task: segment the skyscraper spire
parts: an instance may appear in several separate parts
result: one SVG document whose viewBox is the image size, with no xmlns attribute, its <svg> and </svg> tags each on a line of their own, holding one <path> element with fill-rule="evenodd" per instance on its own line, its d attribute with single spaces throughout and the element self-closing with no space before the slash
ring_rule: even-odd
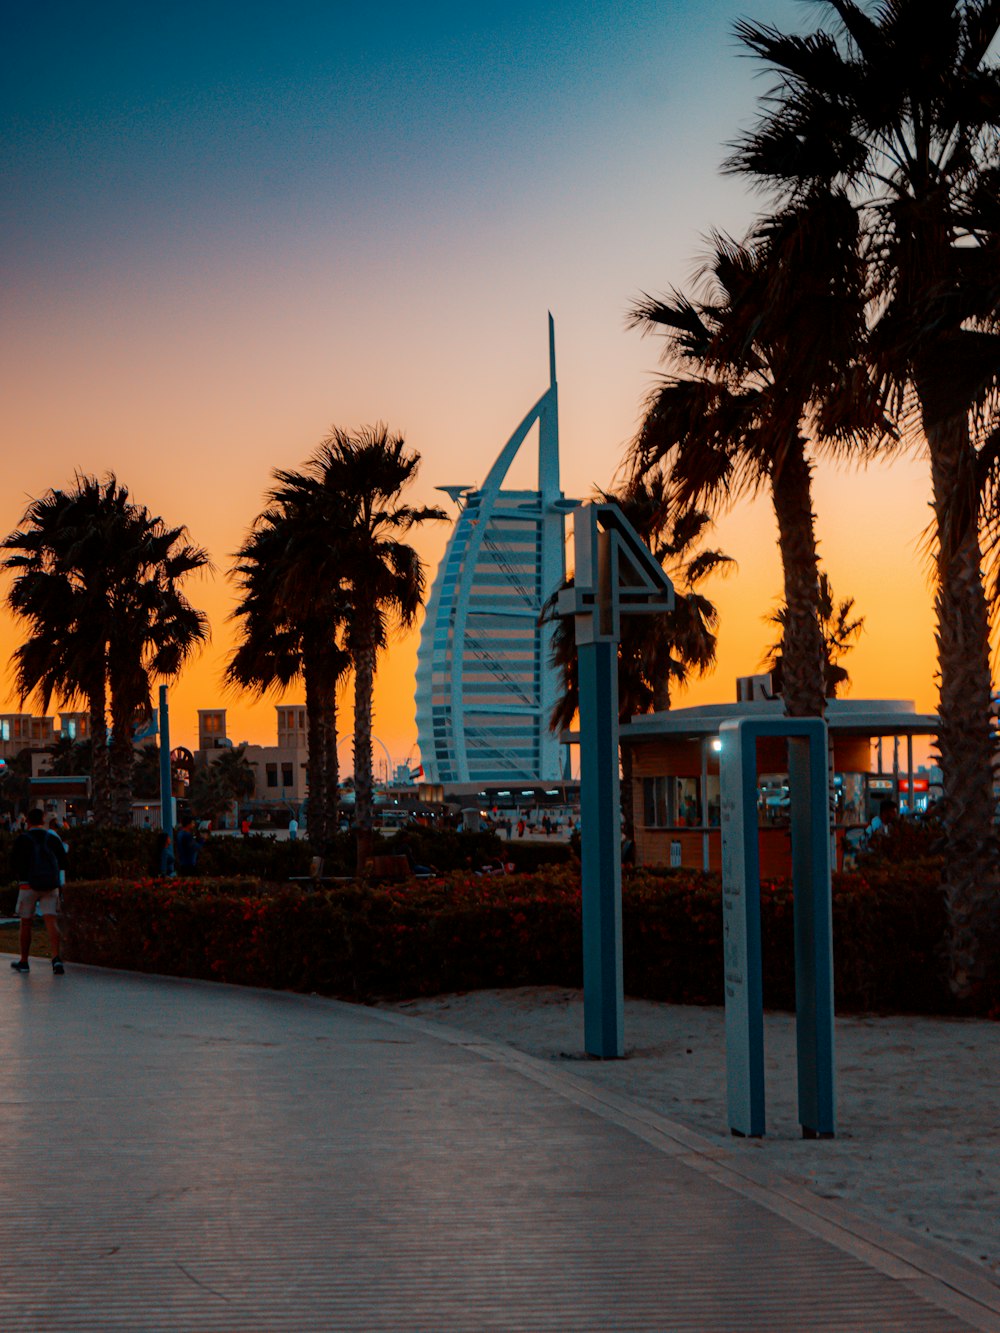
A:
<svg viewBox="0 0 1000 1333">
<path fill-rule="evenodd" d="M 560 741 L 548 728 L 559 682 L 550 661 L 552 626 L 539 624 L 542 607 L 564 577 L 565 502 L 560 491 L 558 409 L 556 378 L 554 320 L 548 315 L 550 384 L 501 449 L 480 490 L 444 487 L 463 505 L 432 587 L 418 655 L 416 704 L 418 739 L 426 780 L 433 783 L 559 780 Z M 511 466 L 536 423 L 538 431 L 538 490 L 517 491 L 501 489 Z"/>
</svg>

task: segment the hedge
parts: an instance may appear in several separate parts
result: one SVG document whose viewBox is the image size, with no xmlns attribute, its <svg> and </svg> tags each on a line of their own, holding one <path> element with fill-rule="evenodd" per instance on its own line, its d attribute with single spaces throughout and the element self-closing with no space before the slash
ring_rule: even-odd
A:
<svg viewBox="0 0 1000 1333">
<path fill-rule="evenodd" d="M 357 999 L 398 998 L 491 987 L 582 984 L 579 870 L 565 865 L 527 875 L 481 876 L 459 873 L 441 879 L 383 886 L 354 882 L 320 893 L 244 879 L 77 883 L 66 886 L 66 955 L 75 961 Z M 947 989 L 943 944 L 946 925 L 937 865 L 920 864 L 835 876 L 833 902 L 836 1001 L 839 1012 L 1000 1013 L 998 988 L 984 989 L 961 1011 Z M 623 893 L 625 991 L 634 997 L 678 1003 L 722 1004 L 722 892 L 717 878 L 686 871 L 627 875 Z M 786 883 L 761 888 L 765 1002 L 769 1007 L 794 1009 L 792 894 Z"/>
<path fill-rule="evenodd" d="M 67 874 L 69 880 L 135 880 L 151 875 L 156 858 L 158 831 L 138 828 L 110 829 L 81 824 L 62 834 L 69 847 Z M 262 836 L 252 836 L 246 839 L 230 836 L 212 836 L 205 842 L 199 857 L 199 871 L 210 876 L 241 876 L 266 879 L 278 882 L 309 873 L 313 849 L 305 842 L 280 841 Z M 10 878 L 10 853 L 16 834 L 0 833 L 0 875 L 6 869 L 6 878 Z M 17 887 L 9 883 L 0 890 L 0 913 L 10 915 L 14 909 Z"/>
<path fill-rule="evenodd" d="M 508 841 L 490 833 L 453 833 L 412 826 L 393 836 L 375 835 L 375 852 L 407 851 L 414 864 L 430 865 L 442 873 L 464 870 L 474 871 L 489 863 L 512 863 L 517 871 L 533 871 L 544 865 L 570 863 L 574 858 L 567 844 L 554 840 L 544 843 Z M 277 883 L 309 874 L 311 860 L 318 850 L 306 840 L 290 841 L 257 834 L 241 837 L 214 834 L 203 843 L 198 864 L 199 874 L 211 877 L 253 877 Z M 81 824 L 63 833 L 70 847 L 68 873 L 69 880 L 147 877 L 154 869 L 158 831 L 138 828 L 110 829 Z M 352 831 L 338 834 L 323 854 L 327 874 L 352 874 L 356 864 L 356 839 Z M 0 833 L 0 876 L 9 864 L 9 853 L 16 835 Z"/>
</svg>

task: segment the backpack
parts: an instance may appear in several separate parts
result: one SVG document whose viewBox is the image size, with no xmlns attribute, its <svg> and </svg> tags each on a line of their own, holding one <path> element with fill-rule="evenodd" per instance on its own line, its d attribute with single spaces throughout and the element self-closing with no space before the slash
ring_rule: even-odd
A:
<svg viewBox="0 0 1000 1333">
<path fill-rule="evenodd" d="M 35 891 L 47 891 L 60 887 L 60 868 L 59 859 L 51 842 L 56 836 L 48 830 L 30 830 L 27 835 L 30 839 L 32 846 L 27 878 L 29 886 Z M 41 836 L 35 836 L 40 832 Z"/>
</svg>

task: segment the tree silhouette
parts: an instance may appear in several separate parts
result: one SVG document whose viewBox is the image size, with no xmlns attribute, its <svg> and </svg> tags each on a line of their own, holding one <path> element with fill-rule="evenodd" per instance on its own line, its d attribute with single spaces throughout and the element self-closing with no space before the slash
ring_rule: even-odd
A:
<svg viewBox="0 0 1000 1333">
<path fill-rule="evenodd" d="M 678 506 L 716 510 L 762 490 L 769 491 L 777 524 L 787 612 L 784 661 L 784 705 L 791 716 L 822 716 L 825 705 L 823 647 L 818 618 L 819 572 L 813 508 L 810 436 L 832 452 L 853 450 L 879 437 L 884 422 L 874 392 L 857 360 L 863 339 L 863 278 L 855 210 L 842 192 L 769 218 L 744 245 L 718 235 L 706 267 L 704 296 L 694 300 L 676 293 L 666 299 L 645 298 L 632 309 L 631 323 L 644 331 L 666 333 L 666 357 L 674 369 L 653 392 L 631 456 L 638 474 L 665 463 Z"/>
<path fill-rule="evenodd" d="M 170 528 L 135 501 L 111 473 L 104 481 L 79 474 L 69 491 L 53 490 L 29 505 L 18 528 L 0 546 L 7 553 L 2 565 L 15 576 L 6 603 L 30 634 L 14 653 L 15 680 L 22 702 L 35 694 L 46 712 L 54 695 L 70 704 L 83 699 L 89 711 L 93 761 L 93 800 L 97 822 L 130 823 L 134 724 L 151 706 L 151 678 L 172 679 L 208 636 L 207 618 L 186 599 L 180 586 L 191 573 L 209 564 L 206 552 L 188 544 L 184 528 Z M 109 719 L 113 730 L 109 752 Z"/>
<path fill-rule="evenodd" d="M 864 617 L 855 616 L 853 597 L 836 601 L 828 574 L 824 570 L 819 577 L 818 615 L 824 645 L 825 679 L 825 691 L 828 699 L 837 697 L 840 690 L 849 684 L 850 676 L 841 663 L 842 658 L 851 651 L 864 626 Z M 779 629 L 779 638 L 769 646 L 762 664 L 771 670 L 774 687 L 780 693 L 783 672 L 784 638 L 787 615 L 785 606 L 780 606 L 765 617 L 765 622 Z"/>
<path fill-rule="evenodd" d="M 848 191 L 864 223 L 871 280 L 871 331 L 868 354 L 905 427 L 925 440 L 932 479 L 944 833 L 949 847 L 943 874 L 950 921 L 951 984 L 964 995 L 982 978 L 1000 934 L 1000 909 L 994 824 L 988 609 L 980 541 L 981 489 L 997 462 L 977 451 L 995 419 L 1000 360 L 1000 203 L 1000 69 L 989 51 L 1000 30 L 1000 8 L 991 0 L 892 0 L 870 16 L 851 0 L 821 0 L 832 25 L 798 37 L 749 21 L 737 25 L 737 36 L 777 75 L 755 127 L 739 141 L 729 166 L 798 208 L 837 189 Z"/>
</svg>

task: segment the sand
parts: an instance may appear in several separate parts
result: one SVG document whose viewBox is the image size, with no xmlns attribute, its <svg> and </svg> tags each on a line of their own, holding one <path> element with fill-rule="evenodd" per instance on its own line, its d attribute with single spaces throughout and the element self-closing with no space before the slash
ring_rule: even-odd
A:
<svg viewBox="0 0 1000 1333">
<path fill-rule="evenodd" d="M 755 1141 L 732 1138 L 726 1125 L 724 1019 L 722 1009 L 678 1006 L 635 1000 L 626 1001 L 624 1060 L 602 1061 L 584 1058 L 582 994 L 557 988 L 526 988 L 440 996 L 385 1007 L 431 1019 L 507 1044 L 628 1097 L 693 1130 L 734 1154 L 743 1154 L 827 1198 L 839 1199 L 857 1214 L 905 1233 L 931 1238 L 980 1265 L 1000 1285 L 1000 1022 L 906 1017 L 849 1017 L 836 1020 L 838 1137 L 829 1141 L 802 1141 L 796 1116 L 794 1017 L 783 1013 L 766 1015 L 767 1137 Z"/>
</svg>

